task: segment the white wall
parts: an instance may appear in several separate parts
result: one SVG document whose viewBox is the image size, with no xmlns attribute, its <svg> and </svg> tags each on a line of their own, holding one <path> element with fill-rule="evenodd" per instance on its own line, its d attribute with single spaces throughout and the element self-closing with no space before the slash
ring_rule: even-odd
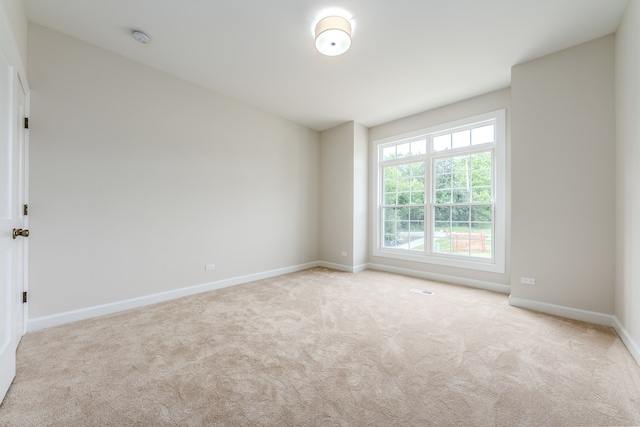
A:
<svg viewBox="0 0 640 427">
<path fill-rule="evenodd" d="M 640 190 L 640 114 L 640 1 L 630 1 L 616 37 L 616 118 L 617 154 L 616 170 L 617 198 L 617 244 L 616 251 L 617 257 L 615 291 L 615 316 L 636 344 L 640 344 Z M 635 355 L 640 364 L 640 346 Z"/>
<path fill-rule="evenodd" d="M 26 65 L 27 47 L 27 20 L 24 9 L 22 0 L 0 0 L 0 47 L 5 55 L 9 55 L 8 61 L 14 66 L 18 68 L 19 73 L 24 74 Z"/>
<path fill-rule="evenodd" d="M 321 178 L 320 203 L 320 261 L 345 266 L 352 266 L 354 257 L 353 250 L 354 239 L 353 228 L 353 193 L 354 177 L 353 173 L 354 157 L 354 122 L 349 122 L 345 124 L 320 132 L 320 174 Z M 346 256 L 341 256 L 341 252 L 346 252 Z"/>
<path fill-rule="evenodd" d="M 377 140 L 402 134 L 501 109 L 506 109 L 507 121 L 507 134 L 506 149 L 507 165 L 509 164 L 510 142 L 510 131 L 509 118 L 511 105 L 510 90 L 507 88 L 436 109 L 370 128 L 369 133 L 370 144 Z M 504 289 L 510 282 L 510 216 L 509 212 L 510 198 L 510 189 L 509 182 L 510 170 L 507 166 L 506 175 L 507 186 L 506 191 L 507 204 L 506 243 L 506 270 L 504 274 L 492 273 L 419 262 L 406 261 L 381 257 L 372 256 L 372 245 L 375 240 L 371 235 L 369 242 L 369 254 L 371 262 L 377 266 L 385 267 L 392 269 L 402 269 L 425 273 L 434 277 L 441 276 L 443 279 L 472 285 L 475 280 L 482 287 L 489 287 L 492 283 Z M 370 156 L 376 154 L 370 151 Z"/>
<path fill-rule="evenodd" d="M 353 251 L 353 266 L 360 266 L 367 263 L 369 250 L 368 243 L 368 231 L 369 233 L 368 221 L 369 215 L 368 192 L 369 184 L 368 129 L 358 123 L 354 123 L 354 155 L 353 174 L 354 178 L 353 213 L 354 242 Z"/>
<path fill-rule="evenodd" d="M 613 288 L 615 256 L 615 126 L 614 83 L 614 36 L 611 35 L 513 67 L 511 92 L 512 100 L 512 242 L 511 277 L 512 297 L 600 313 L 613 314 Z M 520 284 L 521 276 L 536 278 L 536 286 Z"/>
<path fill-rule="evenodd" d="M 30 268 L 30 318 L 36 318 L 215 281 L 318 261 L 319 255 L 319 133 L 38 25 L 29 24 L 29 78 L 32 83 L 31 145 Z M 216 263 L 216 271 L 204 272 L 206 263 Z"/>
<path fill-rule="evenodd" d="M 351 271 L 367 264 L 368 207 L 367 203 L 368 173 L 368 151 L 367 128 L 352 121 L 324 131 L 320 133 L 321 167 L 321 180 L 320 259 L 326 265 Z M 346 257 L 340 254 L 345 251 Z"/>
</svg>

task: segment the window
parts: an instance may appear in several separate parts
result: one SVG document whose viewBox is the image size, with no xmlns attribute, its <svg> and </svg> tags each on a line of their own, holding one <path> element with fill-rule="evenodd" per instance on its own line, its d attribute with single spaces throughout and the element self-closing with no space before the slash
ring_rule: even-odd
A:
<svg viewBox="0 0 640 427">
<path fill-rule="evenodd" d="M 504 272 L 505 236 L 505 111 L 502 110 L 375 142 L 374 177 L 376 182 L 374 255 L 378 256 L 418 261 L 495 272 Z"/>
</svg>

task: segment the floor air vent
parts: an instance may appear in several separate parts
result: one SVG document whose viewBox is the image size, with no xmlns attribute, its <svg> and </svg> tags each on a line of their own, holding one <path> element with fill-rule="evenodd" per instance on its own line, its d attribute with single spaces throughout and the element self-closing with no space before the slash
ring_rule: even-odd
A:
<svg viewBox="0 0 640 427">
<path fill-rule="evenodd" d="M 412 288 L 411 291 L 414 292 L 426 295 L 433 295 L 433 292 L 420 289 L 416 288 Z"/>
</svg>

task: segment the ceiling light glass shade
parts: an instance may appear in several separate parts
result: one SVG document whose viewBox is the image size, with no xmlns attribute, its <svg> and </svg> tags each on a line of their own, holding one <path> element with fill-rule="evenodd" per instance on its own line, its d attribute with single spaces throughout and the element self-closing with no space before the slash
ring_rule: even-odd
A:
<svg viewBox="0 0 640 427">
<path fill-rule="evenodd" d="M 337 16 L 329 16 L 319 21 L 315 28 L 316 46 L 317 50 L 321 53 L 328 56 L 336 56 L 345 53 L 349 48 L 351 44 L 351 25 L 347 19 Z"/>
</svg>

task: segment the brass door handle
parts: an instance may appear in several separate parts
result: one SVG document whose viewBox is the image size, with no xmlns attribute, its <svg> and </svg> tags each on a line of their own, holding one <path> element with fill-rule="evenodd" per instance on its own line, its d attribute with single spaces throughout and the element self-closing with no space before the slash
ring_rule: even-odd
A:
<svg viewBox="0 0 640 427">
<path fill-rule="evenodd" d="M 29 230 L 24 229 L 13 229 L 13 239 L 16 239 L 18 236 L 27 237 L 29 236 Z"/>
</svg>

